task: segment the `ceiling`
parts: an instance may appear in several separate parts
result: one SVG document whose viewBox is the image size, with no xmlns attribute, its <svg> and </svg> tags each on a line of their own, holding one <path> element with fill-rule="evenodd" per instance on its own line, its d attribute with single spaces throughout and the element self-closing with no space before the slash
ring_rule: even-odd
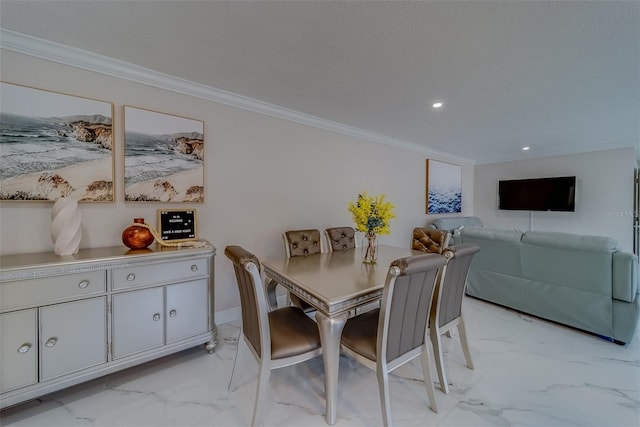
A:
<svg viewBox="0 0 640 427">
<path fill-rule="evenodd" d="M 272 1 L 22 1 L 0 0 L 0 27 L 103 55 L 156 71 L 399 141 L 482 163 L 583 152 L 620 147 L 640 147 L 640 2 L 634 1 Z M 438 111 L 431 106 L 436 100 L 445 103 Z"/>
</svg>

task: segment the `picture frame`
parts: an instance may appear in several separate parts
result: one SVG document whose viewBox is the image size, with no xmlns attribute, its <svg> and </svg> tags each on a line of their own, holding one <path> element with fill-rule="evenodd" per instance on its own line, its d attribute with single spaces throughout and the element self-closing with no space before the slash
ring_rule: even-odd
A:
<svg viewBox="0 0 640 427">
<path fill-rule="evenodd" d="M 204 121 L 128 106 L 124 106 L 124 181 L 125 202 L 155 202 L 204 203 Z"/>
<path fill-rule="evenodd" d="M 462 212 L 462 167 L 459 165 L 428 159 L 426 161 L 426 203 L 425 210 L 426 214 L 458 213 Z"/>
<path fill-rule="evenodd" d="M 158 217 L 157 224 L 158 232 L 161 237 L 162 241 L 181 242 L 197 240 L 197 211 L 194 209 L 183 210 L 177 209 L 157 209 L 157 216 Z"/>
<path fill-rule="evenodd" d="M 0 82 L 0 148 L 0 201 L 53 201 L 61 197 L 73 198 L 81 202 L 115 202 L 113 139 L 113 103 L 4 82 Z"/>
</svg>

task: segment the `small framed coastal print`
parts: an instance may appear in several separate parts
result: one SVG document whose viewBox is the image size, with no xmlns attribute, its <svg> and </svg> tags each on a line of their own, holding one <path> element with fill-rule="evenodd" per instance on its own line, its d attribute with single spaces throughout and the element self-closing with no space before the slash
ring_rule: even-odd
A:
<svg viewBox="0 0 640 427">
<path fill-rule="evenodd" d="M 0 82 L 0 200 L 38 201 L 53 201 L 60 197 L 70 197 L 82 202 L 114 202 L 114 162 L 112 128 L 113 104 L 106 102 L 2 82 Z"/>
<path fill-rule="evenodd" d="M 191 119 L 143 109 L 124 106 L 125 133 L 124 137 L 125 143 L 124 156 L 125 201 L 148 202 L 177 202 L 200 203 L 204 201 L 204 122 Z"/>
<path fill-rule="evenodd" d="M 426 204 L 426 214 L 454 213 L 458 213 L 462 211 L 462 183 L 461 166 L 429 159 L 426 159 L 426 187 L 427 191 Z"/>
</svg>

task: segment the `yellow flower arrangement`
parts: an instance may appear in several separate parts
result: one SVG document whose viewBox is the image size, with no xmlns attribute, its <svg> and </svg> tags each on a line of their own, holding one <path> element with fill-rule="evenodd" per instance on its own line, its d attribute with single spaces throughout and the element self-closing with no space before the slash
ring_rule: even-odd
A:
<svg viewBox="0 0 640 427">
<path fill-rule="evenodd" d="M 385 195 L 374 196 L 370 196 L 365 192 L 358 195 L 356 202 L 349 202 L 348 210 L 352 215 L 358 231 L 365 233 L 369 235 L 386 234 L 390 234 L 390 220 L 395 217 L 394 209 L 395 207 L 392 203 L 385 200 Z"/>
</svg>

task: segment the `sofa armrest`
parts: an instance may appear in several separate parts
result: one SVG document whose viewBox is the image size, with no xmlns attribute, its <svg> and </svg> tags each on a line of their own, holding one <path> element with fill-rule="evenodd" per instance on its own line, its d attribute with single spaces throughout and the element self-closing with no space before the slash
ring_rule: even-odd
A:
<svg viewBox="0 0 640 427">
<path fill-rule="evenodd" d="M 612 288 L 613 298 L 623 301 L 630 302 L 634 302 L 638 291 L 638 259 L 636 255 L 631 253 L 618 251 L 613 253 Z"/>
</svg>

